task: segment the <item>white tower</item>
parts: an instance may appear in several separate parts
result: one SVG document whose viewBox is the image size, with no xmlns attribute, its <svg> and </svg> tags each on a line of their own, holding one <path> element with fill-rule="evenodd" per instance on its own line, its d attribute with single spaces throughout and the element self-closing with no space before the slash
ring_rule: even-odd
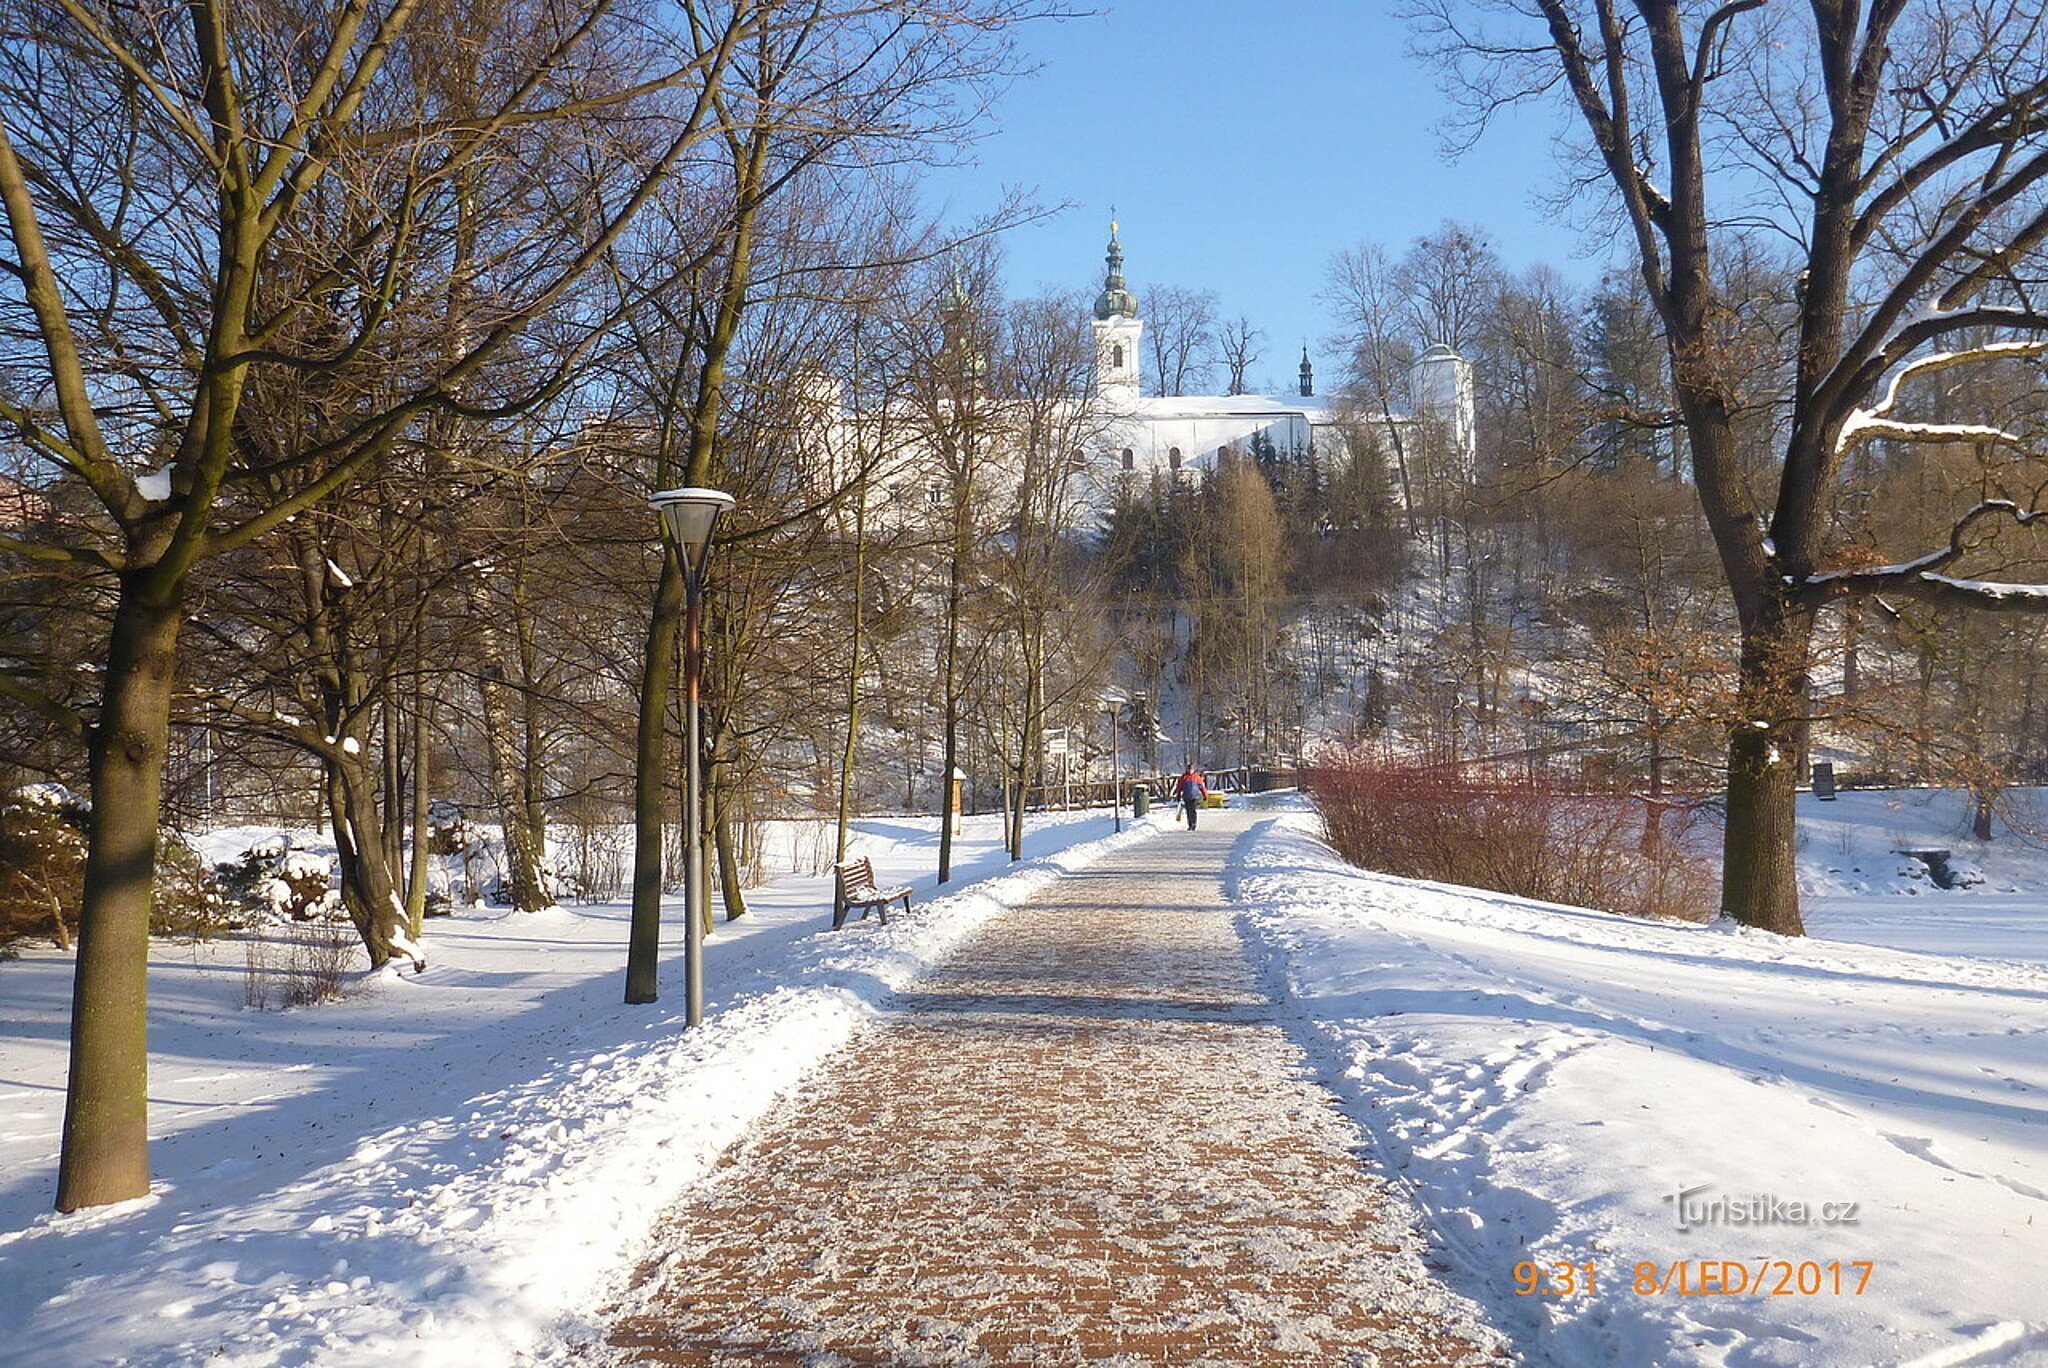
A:
<svg viewBox="0 0 2048 1368">
<path fill-rule="evenodd" d="M 1413 364 L 1409 375 L 1413 415 L 1431 419 L 1440 424 L 1469 475 L 1473 468 L 1476 444 L 1476 421 L 1472 366 L 1448 345 L 1432 345 Z"/>
<path fill-rule="evenodd" d="M 1104 289 L 1095 302 L 1093 328 L 1096 344 L 1096 383 L 1098 394 L 1113 406 L 1137 399 L 1140 380 L 1140 347 L 1143 325 L 1137 316 L 1137 301 L 1126 287 L 1123 271 L 1123 254 L 1118 237 L 1118 226 L 1113 219 L 1106 258 L 1108 269 Z"/>
</svg>

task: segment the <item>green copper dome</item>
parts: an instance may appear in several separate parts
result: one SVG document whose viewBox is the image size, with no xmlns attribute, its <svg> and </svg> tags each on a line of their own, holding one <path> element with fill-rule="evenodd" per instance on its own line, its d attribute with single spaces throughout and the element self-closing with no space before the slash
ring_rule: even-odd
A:
<svg viewBox="0 0 2048 1368">
<path fill-rule="evenodd" d="M 1137 299 L 1127 288 L 1123 273 L 1123 254 L 1117 234 L 1117 225 L 1113 219 L 1106 258 L 1108 271 L 1103 292 L 1099 295 L 1094 307 L 1094 317 L 1105 321 L 1115 317 L 1132 318 L 1137 317 Z"/>
</svg>

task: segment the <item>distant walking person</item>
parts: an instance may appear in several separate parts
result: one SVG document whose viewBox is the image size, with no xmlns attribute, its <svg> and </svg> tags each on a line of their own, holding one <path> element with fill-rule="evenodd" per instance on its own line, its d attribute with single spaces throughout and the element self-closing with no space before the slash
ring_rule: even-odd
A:
<svg viewBox="0 0 2048 1368">
<path fill-rule="evenodd" d="M 1203 775 L 1191 764 L 1179 778 L 1176 784 L 1176 796 L 1184 808 L 1189 829 L 1194 830 L 1197 824 L 1197 815 L 1202 802 L 1208 792 Z"/>
</svg>

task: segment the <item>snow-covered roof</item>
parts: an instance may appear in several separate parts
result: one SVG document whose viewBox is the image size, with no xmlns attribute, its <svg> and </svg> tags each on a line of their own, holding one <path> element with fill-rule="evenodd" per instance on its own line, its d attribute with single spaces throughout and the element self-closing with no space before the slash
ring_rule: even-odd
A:
<svg viewBox="0 0 2048 1368">
<path fill-rule="evenodd" d="M 1154 420 L 1180 418 L 1219 418 L 1230 417 L 1279 419 L 1298 415 L 1313 423 L 1334 422 L 1338 405 L 1331 395 L 1247 395 L 1210 396 L 1145 396 L 1126 401 L 1123 406 L 1131 417 Z"/>
</svg>

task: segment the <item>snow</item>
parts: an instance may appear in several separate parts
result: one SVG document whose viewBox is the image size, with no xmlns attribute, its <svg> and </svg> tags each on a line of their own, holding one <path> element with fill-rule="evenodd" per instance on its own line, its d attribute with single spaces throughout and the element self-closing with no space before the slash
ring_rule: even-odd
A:
<svg viewBox="0 0 2048 1368">
<path fill-rule="evenodd" d="M 829 932 L 830 877 L 786 877 L 751 893 L 747 918 L 719 926 L 706 947 L 707 1021 L 698 1031 L 682 1030 L 679 908 L 666 908 L 660 1004 L 622 1007 L 627 908 L 605 903 L 522 915 L 482 912 L 428 922 L 426 972 L 364 975 L 343 1003 L 280 1014 L 244 1009 L 242 945 L 152 946 L 151 1196 L 63 1217 L 52 1214 L 71 961 L 32 947 L 0 979 L 0 1364 L 49 1363 L 47 1345 L 62 1345 L 66 1362 L 377 1365 L 504 1362 L 547 1350 L 599 1314 L 607 1289 L 631 1269 L 661 1209 L 782 1093 L 877 1014 L 878 1004 L 999 909 L 1157 827 L 1134 823 L 1119 837 L 1098 813 L 1035 818 L 1023 865 L 1006 862 L 995 816 L 968 818 L 956 849 L 956 891 L 934 896 L 935 819 L 863 821 L 855 846 L 884 878 L 916 884 L 915 913 Z M 244 828 L 201 843 L 212 854 L 238 854 L 266 833 Z"/>
<path fill-rule="evenodd" d="M 1365 873 L 1337 862 L 1298 805 L 1237 846 L 1230 885 L 1280 1018 L 1367 1137 L 1371 1156 L 1422 1210 L 1453 1289 L 1479 1304 L 1529 1364 L 1841 1365 L 2048 1364 L 2048 918 L 2048 852 L 2003 827 L 1989 845 L 1967 840 L 1969 802 L 1959 793 L 1846 791 L 1832 804 L 1801 797 L 1800 877 L 1811 939 L 1639 920 Z M 242 945 L 152 946 L 151 1197 L 66 1217 L 51 1215 L 71 960 L 35 946 L 0 974 L 0 1365 L 61 1363 L 400 1364 L 553 1361 L 574 1352 L 647 1250 L 658 1215 L 773 1104 L 880 1014 L 879 1006 L 998 910 L 1166 823 L 1163 813 L 1112 838 L 1105 815 L 1043 818 L 1022 867 L 1006 863 L 993 817 L 968 818 L 955 890 L 936 896 L 932 819 L 868 820 L 855 844 L 885 881 L 915 883 L 915 915 L 832 933 L 815 827 L 775 832 L 768 845 L 803 871 L 751 892 L 748 918 L 719 925 L 707 948 L 707 1024 L 682 1031 L 676 908 L 669 907 L 660 1005 L 622 1008 L 626 908 L 600 903 L 522 915 L 478 909 L 427 923 L 424 973 L 361 974 L 344 1002 L 282 1013 L 244 1009 Z M 1862 1296 L 1638 1295 L 1637 1264 L 1756 1268 L 1763 1259 L 1871 1275 Z M 1583 1297 L 1516 1297 L 1515 1268 L 1526 1261 L 1595 1263 L 1598 1291 Z M 283 859 L 325 860 L 263 828 L 237 828 L 198 842 L 212 859 L 267 842 Z M 1904 849 L 1943 848 L 1985 880 L 1969 890 L 1938 891 Z M 2037 792 L 2011 810 L 2023 827 L 2048 806 Z"/>
<path fill-rule="evenodd" d="M 1802 794 L 1800 879 L 1804 920 L 1813 936 L 1939 954 L 1965 946 L 1971 955 L 2048 967 L 2048 917 L 2043 917 L 2043 888 L 2048 886 L 2048 853 L 2037 838 L 2018 832 L 2000 818 L 1990 844 L 1969 839 L 1970 806 L 1965 794 L 1950 790 L 1843 791 L 1836 802 L 1819 802 Z M 1935 890 L 1923 863 L 1899 855 L 1900 849 L 1950 848 L 1952 869 L 1983 881 L 1965 892 Z M 2048 831 L 2048 790 L 2009 790 L 2005 797 L 2023 828 Z"/>
<path fill-rule="evenodd" d="M 1924 582 L 1942 585 L 1994 600 L 2019 599 L 2048 602 L 2048 585 L 1984 581 L 1958 578 L 1931 572 L 1922 572 L 1918 577 Z"/>
<path fill-rule="evenodd" d="M 6 806 L 47 812 L 78 811 L 90 811 L 91 805 L 86 797 L 59 783 L 47 781 L 24 784 L 6 792 L 5 801 Z"/>
<path fill-rule="evenodd" d="M 2048 341 L 2036 339 L 1985 343 L 1965 349 L 1930 352 L 1895 363 L 1880 380 L 1881 396 L 1871 407 L 1854 409 L 1838 431 L 1836 453 L 1846 451 L 1853 443 L 1875 437 L 1891 436 L 1906 439 L 1978 438 L 2020 445 L 2018 437 L 1999 428 L 1982 425 L 1900 422 L 1891 418 L 1905 383 L 1916 376 L 1939 372 L 1964 363 L 2001 357 L 2012 358 L 2038 355 L 2048 348 Z M 1883 344 L 1888 348 L 1904 331 L 1949 314 L 1930 301 L 1916 307 Z"/>
<path fill-rule="evenodd" d="M 2048 1363 L 2048 996 L 2048 920 L 2040 916 L 2048 856 L 1955 839 L 1960 796 L 1845 794 L 1842 804 L 1801 803 L 1813 938 L 1795 941 L 1737 928 L 1657 923 L 1365 873 L 1341 864 L 1317 839 L 1313 813 L 1289 812 L 1248 847 L 1238 883 L 1246 923 L 1314 1060 L 1429 1217 L 1458 1287 L 1490 1310 L 1528 1362 L 1786 1365 Z M 1640 1295 L 1633 1286 L 1638 1263 L 1687 1260 L 1697 1289 L 1702 1261 L 1742 1260 L 1751 1281 L 1761 1260 L 1873 1267 L 1864 1295 Z M 1952 846 L 1991 872 L 1982 889 L 1911 894 L 1891 847 L 1908 842 Z M 1516 1297 L 1513 1269 L 1524 1260 L 1597 1264 L 1595 1294 Z M 1854 1222 L 1824 1222 L 1822 1204 L 1856 1202 Z M 1811 1222 L 1735 1224 L 1758 1211 Z M 1719 1220 L 1686 1219 L 1720 1198 Z"/>
<path fill-rule="evenodd" d="M 137 492 L 144 500 L 152 502 L 164 502 L 172 497 L 172 473 L 174 463 L 168 463 L 158 469 L 136 477 L 135 484 Z"/>
</svg>

